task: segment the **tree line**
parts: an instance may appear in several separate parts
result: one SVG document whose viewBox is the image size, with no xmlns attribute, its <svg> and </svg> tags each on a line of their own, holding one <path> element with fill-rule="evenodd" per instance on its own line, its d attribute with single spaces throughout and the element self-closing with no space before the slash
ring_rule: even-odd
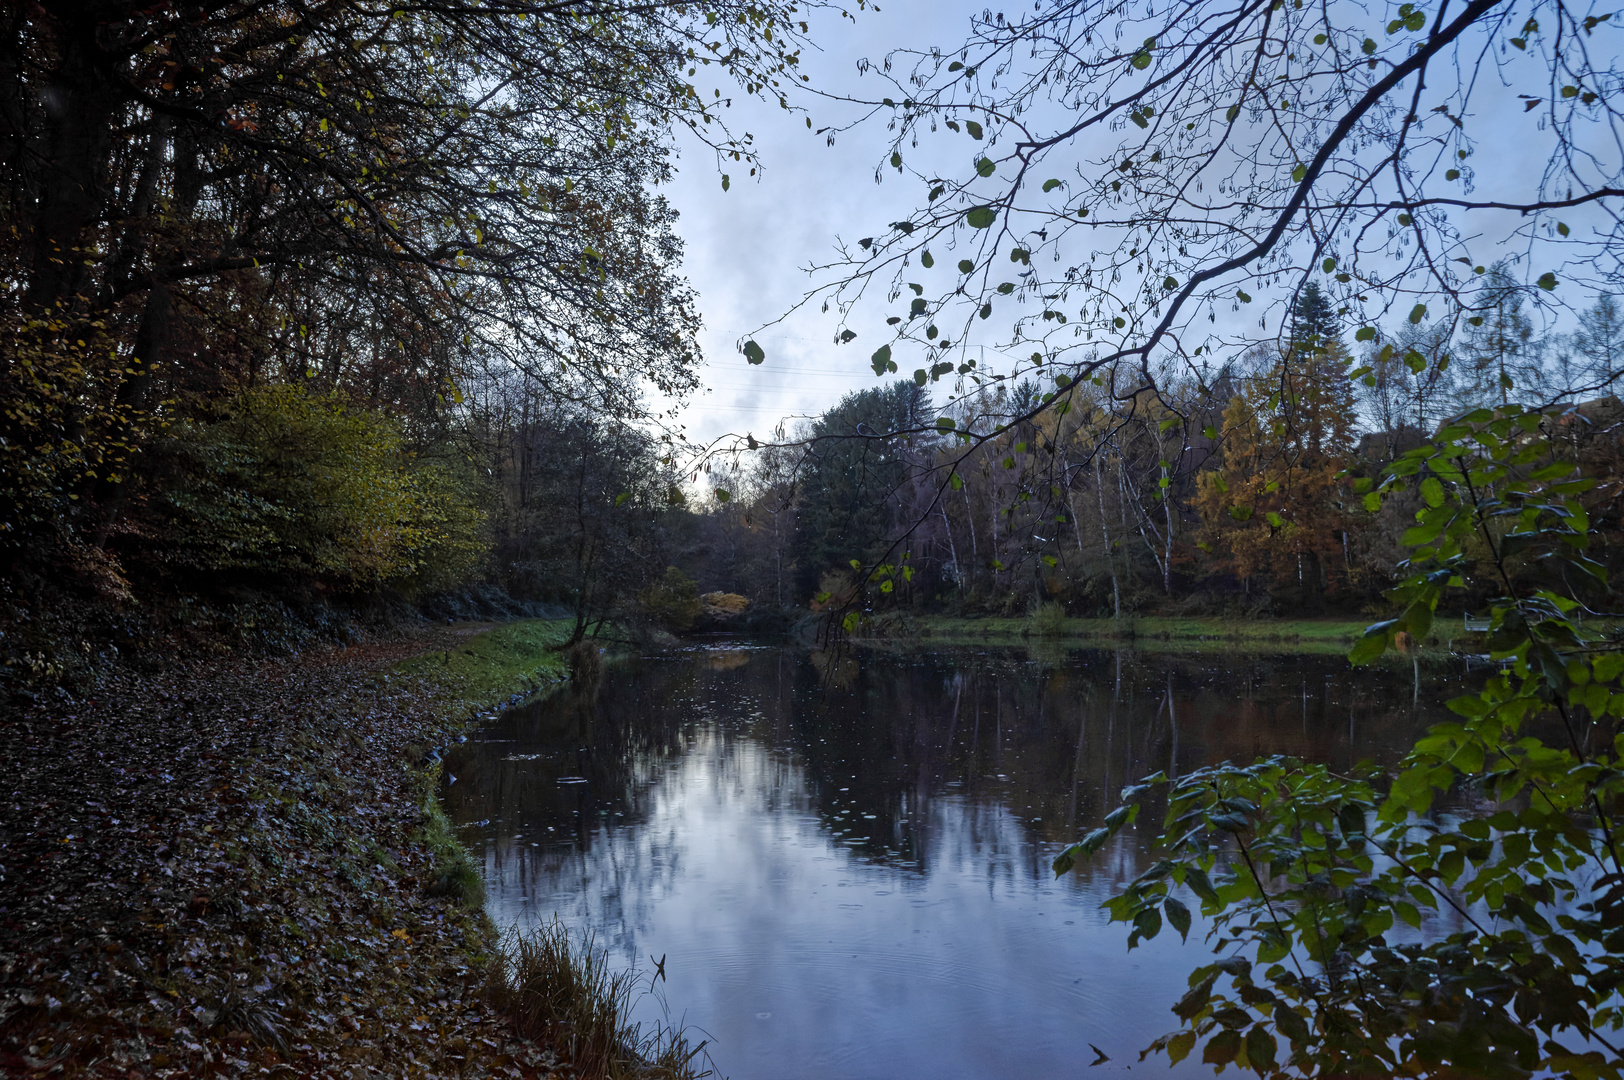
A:
<svg viewBox="0 0 1624 1080">
<path fill-rule="evenodd" d="M 1449 418 L 1535 403 L 1553 406 L 1546 423 L 1572 456 L 1593 469 L 1614 467 L 1624 406 L 1610 393 L 1624 339 L 1615 298 L 1602 294 L 1569 334 L 1536 337 L 1516 289 L 1497 266 L 1483 287 L 1497 292 L 1487 317 L 1455 338 L 1420 320 L 1389 332 L 1348 334 L 1317 282 L 1303 288 L 1282 340 L 1188 371 L 1159 368 L 1154 389 L 1136 385 L 1137 372 L 1111 367 L 1076 385 L 1063 373 L 1027 372 L 1016 378 L 981 375 L 976 389 L 934 409 L 924 380 L 899 380 L 856 393 L 774 444 L 714 461 L 705 532 L 691 564 L 702 586 L 743 592 L 760 602 L 857 609 L 870 615 L 893 609 L 1010 616 L 1055 603 L 1077 617 L 1149 612 L 1302 614 L 1379 612 L 1418 506 L 1394 498 L 1371 510 L 1358 486 L 1425 442 Z M 1619 527 L 1610 494 L 1598 498 L 1592 528 L 1604 539 Z"/>
</svg>

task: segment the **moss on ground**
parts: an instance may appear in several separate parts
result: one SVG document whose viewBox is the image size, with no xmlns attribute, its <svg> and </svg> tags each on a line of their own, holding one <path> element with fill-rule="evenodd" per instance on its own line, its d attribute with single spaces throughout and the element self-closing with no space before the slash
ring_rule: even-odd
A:
<svg viewBox="0 0 1624 1080">
<path fill-rule="evenodd" d="M 527 619 L 492 626 L 450 647 L 429 651 L 398 662 L 391 670 L 392 676 L 421 679 L 433 685 L 437 693 L 470 712 L 480 712 L 564 679 L 568 673 L 567 655 L 559 649 L 568 639 L 573 625 L 570 620 Z"/>
</svg>

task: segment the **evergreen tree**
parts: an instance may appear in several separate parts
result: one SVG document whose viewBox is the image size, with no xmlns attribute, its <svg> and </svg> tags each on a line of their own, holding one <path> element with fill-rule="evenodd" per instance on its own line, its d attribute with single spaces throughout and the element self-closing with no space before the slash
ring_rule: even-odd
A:
<svg viewBox="0 0 1624 1080">
<path fill-rule="evenodd" d="M 1339 338 L 1338 320 L 1329 300 L 1315 281 L 1309 281 L 1304 287 L 1293 306 L 1291 323 L 1290 340 L 1294 346 L 1301 348 L 1326 348 Z"/>
<path fill-rule="evenodd" d="M 1343 540 L 1345 517 L 1340 505 L 1340 476 L 1353 456 L 1356 411 L 1346 352 L 1334 312 L 1317 286 L 1310 282 L 1293 308 L 1290 341 L 1270 367 L 1245 383 L 1224 414 L 1222 467 L 1202 473 L 1195 502 L 1205 521 L 1209 550 L 1243 581 L 1261 573 L 1282 583 L 1295 576 L 1303 609 L 1318 610 L 1323 599 L 1326 558 L 1345 563 Z"/>
<path fill-rule="evenodd" d="M 897 380 L 887 385 L 850 394 L 813 424 L 798 512 L 796 562 L 803 593 L 814 592 L 823 573 L 847 569 L 853 558 L 868 563 L 880 557 L 893 535 L 898 493 L 907 478 L 912 436 L 900 433 L 926 426 L 931 422 L 929 393 L 911 380 Z"/>
</svg>

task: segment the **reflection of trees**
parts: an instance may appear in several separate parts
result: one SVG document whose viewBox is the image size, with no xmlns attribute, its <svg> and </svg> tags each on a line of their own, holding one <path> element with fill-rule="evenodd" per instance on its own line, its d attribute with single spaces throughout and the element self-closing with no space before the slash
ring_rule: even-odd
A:
<svg viewBox="0 0 1624 1080">
<path fill-rule="evenodd" d="M 1429 717 L 1413 715 L 1407 678 L 1355 677 L 1339 657 L 1230 658 L 1085 651 L 1037 662 L 1016 651 L 866 656 L 843 684 L 830 686 L 805 657 L 778 649 L 663 657 L 610 669 L 595 695 L 566 690 L 505 714 L 446 763 L 459 778 L 446 797 L 453 819 L 465 825 L 489 819 L 486 864 L 498 905 L 524 903 L 545 919 L 564 896 L 570 915 L 625 940 L 683 869 L 678 805 L 685 792 L 721 793 L 739 812 L 805 823 L 852 856 L 916 878 L 942 867 L 971 868 L 993 888 L 1018 880 L 1049 881 L 1049 855 L 1113 809 L 1120 787 L 1158 769 L 1181 773 L 1214 761 L 1283 752 L 1343 767 L 1405 747 Z M 1145 840 L 1130 832 L 1068 887 L 1134 876 L 1145 859 Z"/>
</svg>

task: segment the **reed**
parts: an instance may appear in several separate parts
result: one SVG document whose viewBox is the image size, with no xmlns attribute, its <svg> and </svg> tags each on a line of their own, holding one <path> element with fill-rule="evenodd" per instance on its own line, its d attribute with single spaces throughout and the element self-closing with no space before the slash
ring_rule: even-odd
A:
<svg viewBox="0 0 1624 1080">
<path fill-rule="evenodd" d="M 551 1044 L 567 1057 L 579 1080 L 700 1080 L 713 1075 L 704 1041 L 691 1046 L 685 1030 L 661 1023 L 633 1023 L 627 1018 L 641 979 L 636 971 L 611 971 L 606 951 L 596 949 L 591 935 L 575 936 L 557 921 L 524 934 L 514 930 L 505 936 L 491 972 L 489 989 L 494 1003 L 523 1037 Z"/>
</svg>

